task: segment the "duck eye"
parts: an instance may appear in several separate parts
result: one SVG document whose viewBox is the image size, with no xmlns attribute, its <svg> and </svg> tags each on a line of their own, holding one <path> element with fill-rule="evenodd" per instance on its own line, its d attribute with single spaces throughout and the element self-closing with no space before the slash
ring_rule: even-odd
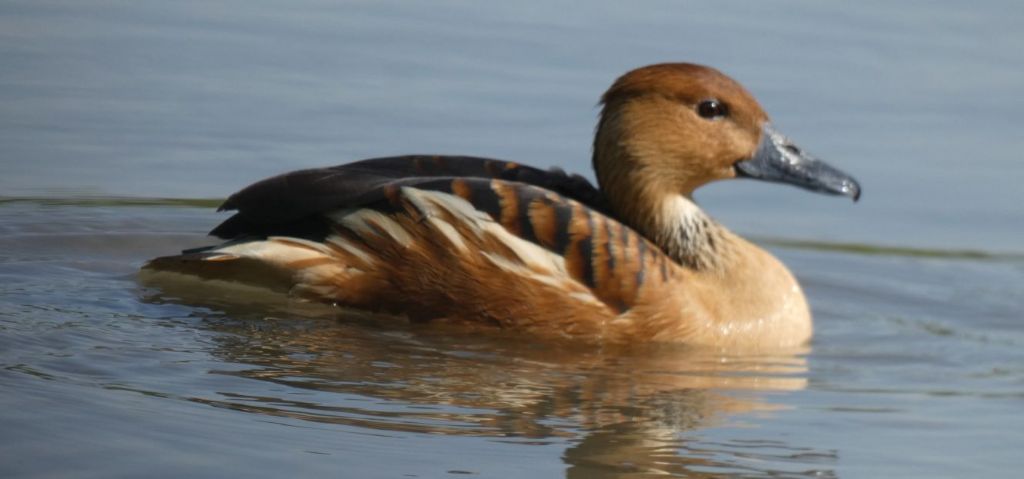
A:
<svg viewBox="0 0 1024 479">
<path fill-rule="evenodd" d="M 727 109 L 725 105 L 716 99 L 712 99 L 708 100 L 704 100 L 697 105 L 697 111 L 700 116 L 707 119 L 712 119 L 725 116 L 727 113 Z"/>
</svg>

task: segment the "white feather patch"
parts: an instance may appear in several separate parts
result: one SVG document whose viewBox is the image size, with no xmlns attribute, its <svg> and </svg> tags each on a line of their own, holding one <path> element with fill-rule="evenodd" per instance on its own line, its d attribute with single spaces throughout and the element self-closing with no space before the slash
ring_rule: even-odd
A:
<svg viewBox="0 0 1024 479">
<path fill-rule="evenodd" d="M 348 253 L 358 258 L 363 262 L 370 265 L 374 264 L 374 258 L 368 253 L 361 248 L 353 244 L 345 238 L 335 235 L 331 235 L 326 238 L 325 241 L 342 249 Z"/>
<path fill-rule="evenodd" d="M 665 218 L 673 219 L 675 221 L 692 221 L 693 218 L 701 218 L 706 216 L 696 203 L 682 195 L 676 195 L 662 202 L 661 207 L 661 215 Z"/>
<path fill-rule="evenodd" d="M 469 249 L 465 243 L 459 231 L 449 223 L 435 216 L 431 216 L 428 220 L 432 226 L 449 240 L 460 252 L 465 253 L 469 251 Z"/>
<path fill-rule="evenodd" d="M 228 254 L 257 260 L 293 273 L 297 285 L 330 284 L 332 278 L 350 275 L 356 271 L 337 258 L 333 251 L 321 244 L 298 238 L 284 237 L 272 237 L 267 240 L 238 243 L 214 250 L 215 253 Z M 311 265 L 302 264 L 312 260 L 323 260 Z"/>
<path fill-rule="evenodd" d="M 564 257 L 556 254 L 535 243 L 523 239 L 511 233 L 498 223 L 491 221 L 485 228 L 486 232 L 499 240 L 515 253 L 518 260 L 534 269 L 544 270 L 556 275 L 568 276 Z"/>
<path fill-rule="evenodd" d="M 264 240 L 262 241 L 252 241 L 230 245 L 211 251 L 215 253 L 223 253 L 260 260 L 268 263 L 277 265 L 323 257 L 324 254 L 318 251 L 277 241 Z"/>
<path fill-rule="evenodd" d="M 331 250 L 322 243 L 294 237 L 272 236 L 267 238 L 268 241 L 282 243 L 287 246 L 294 246 L 298 245 L 320 253 L 324 255 L 330 255 L 332 254 Z"/>
<path fill-rule="evenodd" d="M 379 231 L 382 231 L 404 247 L 409 247 L 412 243 L 411 235 L 396 222 L 383 213 L 367 208 L 353 210 L 351 209 L 340 210 L 332 212 L 327 215 L 331 220 L 364 237 L 371 235 L 377 235 Z"/>
<path fill-rule="evenodd" d="M 402 187 L 402 194 L 425 216 L 429 217 L 437 215 L 439 211 L 444 211 L 459 220 L 462 225 L 466 226 L 468 230 L 478 235 L 482 233 L 480 225 L 494 221 L 484 212 L 478 210 L 470 203 L 462 198 L 452 194 L 437 191 L 421 190 L 410 187 Z"/>
<path fill-rule="evenodd" d="M 564 258 L 535 243 L 523 239 L 511 233 L 484 212 L 476 209 L 471 203 L 455 195 L 441 192 L 420 190 L 405 186 L 401 191 L 424 215 L 433 218 L 439 210 L 443 210 L 462 222 L 455 227 L 445 222 L 432 222 L 442 228 L 442 232 L 457 246 L 461 243 L 453 238 L 452 234 L 459 235 L 461 231 L 472 231 L 478 235 L 488 234 L 499 240 L 517 255 L 515 260 L 526 265 L 534 271 L 540 270 L 558 276 L 567 276 Z M 496 257 L 490 257 L 492 262 L 496 261 Z"/>
</svg>

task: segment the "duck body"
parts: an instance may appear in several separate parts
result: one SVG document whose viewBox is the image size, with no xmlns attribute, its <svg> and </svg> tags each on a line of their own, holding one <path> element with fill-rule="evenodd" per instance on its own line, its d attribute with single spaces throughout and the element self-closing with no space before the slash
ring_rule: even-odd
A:
<svg viewBox="0 0 1024 479">
<path fill-rule="evenodd" d="M 458 156 L 406 156 L 371 159 L 334 167 L 296 171 L 258 182 L 231 196 L 220 209 L 237 211 L 210 233 L 228 242 L 150 261 L 143 270 L 262 284 L 297 296 L 361 309 L 403 315 L 418 321 L 436 321 L 601 343 L 670 342 L 726 347 L 770 348 L 800 345 L 812 337 L 811 315 L 798 282 L 778 259 L 712 220 L 692 200 L 692 191 L 707 182 L 740 176 L 791 183 L 817 191 L 859 197 L 859 186 L 851 178 L 803 153 L 775 131 L 754 99 L 734 81 L 713 69 L 689 64 L 662 64 L 637 69 L 621 77 L 603 97 L 603 109 L 594 144 L 594 163 L 600 189 L 579 176 L 492 159 Z"/>
</svg>

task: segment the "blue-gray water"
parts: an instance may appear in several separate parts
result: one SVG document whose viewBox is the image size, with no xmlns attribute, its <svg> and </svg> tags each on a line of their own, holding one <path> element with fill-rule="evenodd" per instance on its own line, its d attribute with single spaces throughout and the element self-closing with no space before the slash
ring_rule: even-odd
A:
<svg viewBox="0 0 1024 479">
<path fill-rule="evenodd" d="M 660 472 L 693 477 L 1018 477 L 1024 461 L 1024 246 L 1024 168 L 1019 113 L 1024 107 L 1024 8 L 1017 2 L 651 2 L 529 3 L 425 2 L 47 2 L 0 1 L 0 474 L 4 477 L 452 477 L 642 477 Z M 725 357 L 679 349 L 615 351 L 553 347 L 512 338 L 467 336 L 406 324 L 375 324 L 325 308 L 255 297 L 242 303 L 212 291 L 153 289 L 135 280 L 144 259 L 209 242 L 202 234 L 224 218 L 199 202 L 138 201 L 142 198 L 219 198 L 257 179 L 290 169 L 412 152 L 479 154 L 586 172 L 598 96 L 616 76 L 633 67 L 660 61 L 692 61 L 718 66 L 754 91 L 780 128 L 809 150 L 858 177 L 866 192 L 858 205 L 776 185 L 730 182 L 711 186 L 697 196 L 724 223 L 765 243 L 799 275 L 814 309 L 818 334 L 808 350 L 772 357 Z"/>
</svg>

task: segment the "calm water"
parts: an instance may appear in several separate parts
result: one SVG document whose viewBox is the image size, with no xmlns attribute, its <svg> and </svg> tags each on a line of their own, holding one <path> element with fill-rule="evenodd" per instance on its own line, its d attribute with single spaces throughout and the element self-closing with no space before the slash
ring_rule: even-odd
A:
<svg viewBox="0 0 1024 479">
<path fill-rule="evenodd" d="M 0 476 L 7 477 L 583 477 L 646 477 L 662 473 L 690 477 L 1019 477 L 1024 447 L 1024 199 L 1019 112 L 1024 106 L 1024 8 L 1016 2 L 859 2 L 854 11 L 817 2 L 652 2 L 640 7 L 614 2 L 485 5 L 476 3 L 292 2 L 288 8 L 253 2 L 0 2 Z M 146 198 L 219 198 L 256 179 L 282 171 L 381 155 L 418 152 L 481 154 L 586 172 L 597 97 L 615 76 L 634 66 L 673 59 L 717 65 L 751 88 L 784 131 L 815 153 L 859 177 L 866 193 L 858 205 L 778 186 L 735 182 L 709 187 L 699 197 L 723 222 L 771 247 L 801 278 L 814 309 L 818 334 L 810 347 L 773 356 L 724 357 L 713 352 L 676 348 L 598 350 L 370 321 L 331 309 L 237 291 L 141 284 L 134 274 L 147 258 L 210 242 L 203 234 L 224 217 L 211 211 L 216 202 L 152 200 Z"/>
</svg>

